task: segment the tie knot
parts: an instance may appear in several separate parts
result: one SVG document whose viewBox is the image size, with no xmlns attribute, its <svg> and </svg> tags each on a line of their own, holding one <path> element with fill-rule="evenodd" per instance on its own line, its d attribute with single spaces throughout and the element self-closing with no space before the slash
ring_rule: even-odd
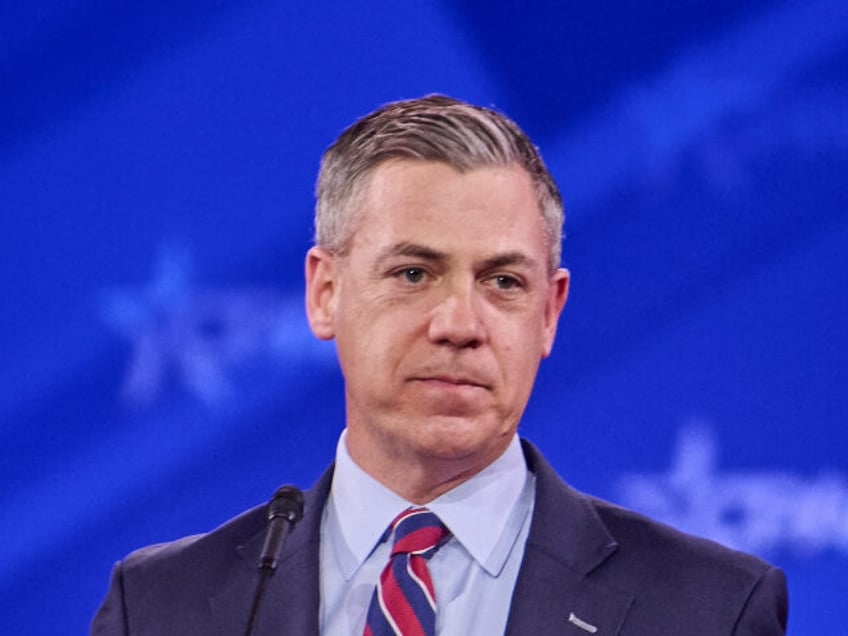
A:
<svg viewBox="0 0 848 636">
<path fill-rule="evenodd" d="M 396 517 L 391 526 L 395 533 L 395 537 L 392 555 L 401 554 L 416 554 L 429 559 L 445 539 L 450 536 L 450 532 L 439 519 L 436 515 L 426 508 L 409 508 Z"/>
</svg>

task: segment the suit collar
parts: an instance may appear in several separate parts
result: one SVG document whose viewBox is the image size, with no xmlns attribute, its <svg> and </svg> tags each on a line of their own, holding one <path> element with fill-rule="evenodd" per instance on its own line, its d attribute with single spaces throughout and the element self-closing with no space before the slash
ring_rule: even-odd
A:
<svg viewBox="0 0 848 636">
<path fill-rule="evenodd" d="M 331 465 L 311 488 L 304 493 L 304 514 L 302 519 L 295 527 L 287 538 L 279 561 L 278 574 L 283 571 L 287 560 L 295 556 L 305 549 L 309 549 L 313 543 L 317 543 L 324 506 L 332 480 L 333 466 Z M 256 569 L 260 551 L 265 537 L 266 526 L 263 524 L 260 530 L 251 535 L 247 540 L 237 546 L 236 549 L 243 559 L 250 564 L 251 568 Z M 262 506 L 263 516 L 266 507 Z"/>
<path fill-rule="evenodd" d="M 319 539 L 322 514 L 332 478 L 333 468 L 331 465 L 305 494 L 304 516 L 288 536 L 281 555 L 277 571 L 269 582 L 255 632 L 257 636 L 317 636 L 319 632 Z M 242 633 L 247 621 L 247 616 L 259 576 L 257 565 L 265 534 L 264 521 L 259 530 L 251 533 L 245 541 L 234 548 L 241 557 L 239 571 L 223 591 L 210 598 L 210 604 L 220 624 L 235 625 L 235 630 L 228 633 Z M 239 608 L 237 616 L 231 616 L 233 605 Z M 266 506 L 262 506 L 259 512 L 264 520 Z M 232 598 L 244 599 L 243 603 L 233 604 Z"/>
<path fill-rule="evenodd" d="M 617 634 L 633 600 L 631 596 L 593 579 L 592 573 L 613 557 L 618 547 L 617 542 L 596 512 L 590 500 L 564 483 L 533 445 L 523 439 L 523 448 L 529 468 L 536 474 L 537 488 L 532 524 L 514 593 L 506 634 L 557 634 L 578 636 L 593 633 L 603 636 Z M 586 625 L 596 628 L 595 633 L 587 629 Z"/>
<path fill-rule="evenodd" d="M 521 441 L 529 469 L 537 476 L 536 502 L 528 544 L 552 555 L 579 575 L 586 576 L 616 551 L 618 544 L 587 497 L 566 484 L 533 444 L 526 440 Z"/>
</svg>

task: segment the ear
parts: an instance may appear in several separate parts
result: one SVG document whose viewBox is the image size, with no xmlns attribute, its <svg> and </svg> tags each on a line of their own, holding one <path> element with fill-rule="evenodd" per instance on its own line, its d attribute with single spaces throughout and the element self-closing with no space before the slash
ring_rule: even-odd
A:
<svg viewBox="0 0 848 636">
<path fill-rule="evenodd" d="M 336 265 L 334 255 L 324 248 L 315 246 L 306 253 L 305 267 L 306 287 L 306 309 L 310 327 L 315 336 L 323 340 L 330 340 L 335 336 L 334 325 L 336 292 L 338 291 L 338 284 L 336 278 Z"/>
<path fill-rule="evenodd" d="M 558 268 L 550 278 L 544 318 L 544 324 L 543 357 L 547 357 L 552 349 L 560 315 L 567 299 L 569 289 L 570 277 L 569 271 L 564 268 Z"/>
</svg>

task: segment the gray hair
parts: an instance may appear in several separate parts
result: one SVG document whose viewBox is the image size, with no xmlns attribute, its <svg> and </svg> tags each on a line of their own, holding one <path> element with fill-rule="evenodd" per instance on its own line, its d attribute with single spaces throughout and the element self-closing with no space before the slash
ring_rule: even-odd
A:
<svg viewBox="0 0 848 636">
<path fill-rule="evenodd" d="M 350 125 L 323 154 L 316 186 L 315 243 L 335 253 L 344 255 L 350 246 L 357 207 L 366 188 L 370 174 L 382 163 L 391 159 L 431 160 L 445 162 L 463 173 L 480 167 L 517 165 L 526 170 L 532 180 L 550 245 L 549 262 L 551 270 L 559 266 L 564 215 L 562 199 L 558 188 L 534 144 L 515 122 L 499 112 L 441 95 L 429 95 L 421 98 L 388 103 Z"/>
</svg>

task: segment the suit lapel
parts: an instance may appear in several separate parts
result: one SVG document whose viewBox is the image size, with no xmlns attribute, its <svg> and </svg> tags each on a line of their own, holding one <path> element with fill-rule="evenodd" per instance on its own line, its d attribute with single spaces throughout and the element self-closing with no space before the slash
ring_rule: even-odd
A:
<svg viewBox="0 0 848 636">
<path fill-rule="evenodd" d="M 532 444 L 522 441 L 528 465 L 536 476 L 536 497 L 531 528 L 513 596 L 506 634 L 517 636 L 521 634 L 545 634 L 610 636 L 617 634 L 633 600 L 631 596 L 592 580 L 591 573 L 613 555 L 617 548 L 617 543 L 586 498 L 565 484 Z"/>
<path fill-rule="evenodd" d="M 317 636 L 319 632 L 319 536 L 324 505 L 329 491 L 333 470 L 331 466 L 305 494 L 304 516 L 288 537 L 276 572 L 269 581 L 256 629 L 256 636 Z M 259 575 L 257 565 L 265 534 L 264 528 L 235 548 L 242 560 L 242 569 L 225 591 L 209 599 L 218 626 L 236 624 L 238 629 L 228 633 L 242 633 L 247 621 L 247 616 Z M 234 617 L 233 598 L 248 599 L 244 605 L 240 604 Z"/>
</svg>

